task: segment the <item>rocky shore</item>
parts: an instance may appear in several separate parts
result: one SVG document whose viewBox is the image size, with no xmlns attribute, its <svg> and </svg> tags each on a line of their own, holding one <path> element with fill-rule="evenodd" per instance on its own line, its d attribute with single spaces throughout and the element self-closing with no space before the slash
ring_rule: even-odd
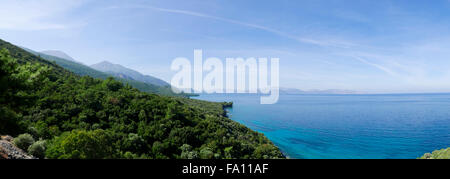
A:
<svg viewBox="0 0 450 179">
<path fill-rule="evenodd" d="M 35 159 L 33 156 L 29 155 L 25 152 L 17 147 L 12 143 L 13 138 L 10 136 L 1 136 L 0 145 L 0 159 Z"/>
</svg>

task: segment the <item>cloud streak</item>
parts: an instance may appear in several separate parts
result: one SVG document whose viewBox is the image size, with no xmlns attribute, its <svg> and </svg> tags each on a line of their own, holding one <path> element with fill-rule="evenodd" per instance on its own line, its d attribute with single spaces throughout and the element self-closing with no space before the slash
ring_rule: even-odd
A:
<svg viewBox="0 0 450 179">
<path fill-rule="evenodd" d="M 364 54 L 369 58 L 373 58 L 378 61 L 375 63 L 367 60 L 367 58 L 356 55 L 351 55 L 351 57 L 364 64 L 372 67 L 384 72 L 391 77 L 395 79 L 400 83 L 411 85 L 421 88 L 437 88 L 436 89 L 445 88 L 449 87 L 448 85 L 443 83 L 443 81 L 448 81 L 450 78 L 450 73 L 446 72 L 440 72 L 433 69 L 427 68 L 427 64 L 420 64 L 415 61 L 413 57 L 397 57 L 378 55 Z M 412 62 L 408 63 L 400 63 L 394 59 L 398 58 L 407 59 L 411 59 Z M 433 73 L 437 73 L 442 73 L 438 76 L 433 76 Z"/>
<path fill-rule="evenodd" d="M 392 76 L 397 77 L 398 75 L 397 73 L 387 67 L 377 64 L 370 62 L 362 58 L 357 56 L 353 56 L 355 59 L 365 64 L 376 68 Z"/>
<path fill-rule="evenodd" d="M 202 13 L 191 11 L 175 9 L 162 8 L 158 7 L 143 5 L 135 6 L 122 7 L 114 6 L 108 8 L 110 9 L 127 8 L 146 9 L 168 13 L 185 15 L 199 17 L 219 21 L 242 26 L 246 27 L 260 30 L 275 34 L 281 37 L 287 38 L 301 43 L 310 44 L 318 46 L 327 47 L 350 48 L 351 46 L 355 46 L 355 44 L 347 42 L 328 40 L 320 40 L 308 38 L 303 37 L 290 34 L 273 28 L 261 25 L 250 23 L 245 22 L 232 19 L 220 17 Z"/>
</svg>

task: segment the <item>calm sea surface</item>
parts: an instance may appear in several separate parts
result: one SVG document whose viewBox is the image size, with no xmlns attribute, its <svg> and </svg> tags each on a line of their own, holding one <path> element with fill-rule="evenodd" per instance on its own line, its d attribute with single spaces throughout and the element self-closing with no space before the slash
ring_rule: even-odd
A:
<svg viewBox="0 0 450 179">
<path fill-rule="evenodd" d="M 291 158 L 322 159 L 347 158 L 392 159 L 414 159 L 434 150 L 450 147 L 450 94 L 360 95 L 281 95 L 278 103 L 273 105 L 259 105 L 259 96 L 253 95 L 221 94 L 219 95 L 203 95 L 195 98 L 212 101 L 234 101 L 233 109 L 229 109 L 229 114 L 232 119 L 245 125 L 252 129 L 263 133 L 281 149 L 285 154 Z"/>
</svg>

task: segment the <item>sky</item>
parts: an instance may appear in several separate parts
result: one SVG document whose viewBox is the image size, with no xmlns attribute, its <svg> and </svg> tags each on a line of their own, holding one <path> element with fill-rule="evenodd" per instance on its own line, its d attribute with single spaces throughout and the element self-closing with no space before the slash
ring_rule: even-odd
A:
<svg viewBox="0 0 450 179">
<path fill-rule="evenodd" d="M 297 88 L 305 90 L 318 89 L 342 89 L 374 93 L 393 93 L 450 92 L 450 0 L 435 0 L 431 1 L 415 0 L 276 0 L 145 0 L 42 0 L 2 0 L 0 8 L 0 38 L 14 44 L 38 51 L 49 50 L 61 50 L 80 62 L 89 65 L 104 61 L 120 64 L 146 74 L 158 77 L 169 82 L 176 72 L 170 70 L 171 61 L 177 57 L 186 57 L 193 60 L 193 49 L 202 49 L 205 57 L 218 57 L 222 59 L 229 57 L 280 57 L 280 86 L 290 88 Z"/>
</svg>

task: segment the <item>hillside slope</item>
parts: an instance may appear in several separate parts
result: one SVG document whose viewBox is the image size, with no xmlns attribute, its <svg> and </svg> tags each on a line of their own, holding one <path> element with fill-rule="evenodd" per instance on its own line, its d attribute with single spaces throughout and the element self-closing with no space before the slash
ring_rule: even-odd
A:
<svg viewBox="0 0 450 179">
<path fill-rule="evenodd" d="M 48 50 L 39 52 L 41 54 L 45 54 L 51 56 L 57 57 L 60 58 L 74 62 L 78 62 L 77 61 L 65 53 L 61 51 L 53 50 Z"/>
<path fill-rule="evenodd" d="M 105 61 L 89 66 L 99 71 L 107 73 L 117 77 L 121 77 L 124 78 L 124 77 L 133 79 L 134 80 L 142 82 L 149 84 L 160 86 L 167 86 L 171 85 L 164 81 L 154 77 L 148 75 L 144 75 L 134 70 L 130 69 L 118 64 L 113 64 L 109 62 Z"/>
<path fill-rule="evenodd" d="M 78 75 L 83 76 L 89 76 L 95 78 L 106 79 L 112 76 L 116 77 L 116 80 L 120 81 L 126 84 L 129 84 L 134 87 L 142 91 L 152 93 L 171 96 L 190 96 L 185 94 L 177 94 L 173 93 L 170 87 L 166 86 L 159 86 L 146 83 L 138 81 L 128 78 L 122 76 L 118 76 L 102 72 L 94 69 L 90 67 L 77 62 L 71 61 L 58 57 L 45 54 L 21 47 L 26 51 L 42 58 L 51 62 L 55 62 L 58 65 Z"/>
<path fill-rule="evenodd" d="M 10 44 L 0 40 L 0 49 L 6 48 L 10 51 L 0 50 L 0 57 L 0 68 L 2 83 L 0 102 L 0 114 L 3 118 L 0 122 L 0 132 L 16 136 L 22 133 L 29 133 L 35 139 L 39 139 L 40 145 L 45 151 L 41 154 L 47 158 L 63 159 L 68 158 L 86 159 L 123 158 L 165 159 L 172 158 L 194 159 L 199 158 L 207 159 L 216 158 L 222 159 L 229 158 L 284 158 L 279 149 L 275 146 L 263 135 L 227 118 L 223 114 L 224 104 L 173 97 L 167 97 L 141 92 L 112 78 L 104 80 L 97 79 L 87 76 L 81 77 Z M 52 67 L 49 72 L 47 67 Z"/>
</svg>

